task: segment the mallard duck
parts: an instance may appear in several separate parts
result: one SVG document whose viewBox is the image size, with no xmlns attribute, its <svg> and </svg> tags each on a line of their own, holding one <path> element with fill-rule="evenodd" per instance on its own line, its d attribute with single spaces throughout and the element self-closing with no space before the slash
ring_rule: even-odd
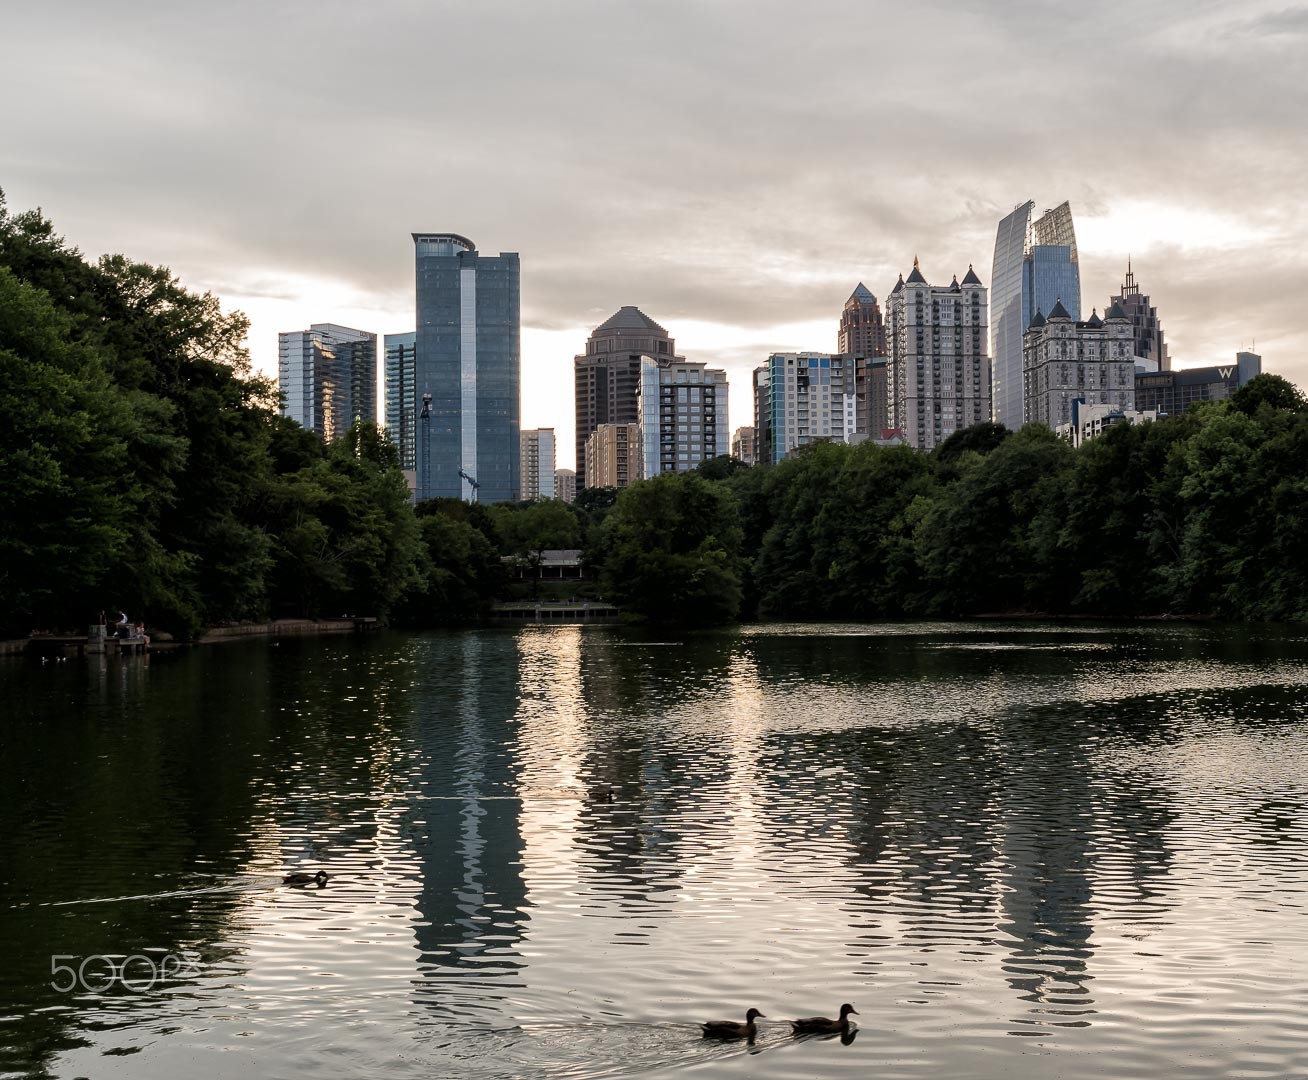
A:
<svg viewBox="0 0 1308 1080">
<path fill-rule="evenodd" d="M 840 1018 L 836 1020 L 824 1017 L 811 1017 L 798 1019 L 790 1021 L 793 1034 L 842 1033 L 848 1031 L 850 1026 L 849 1015 L 858 1015 L 852 1004 L 841 1004 L 840 1011 Z"/>
<path fill-rule="evenodd" d="M 747 1013 L 745 1022 L 723 1020 L 704 1022 L 702 1025 L 704 1037 L 725 1039 L 746 1038 L 752 1039 L 756 1033 L 755 1018 L 765 1016 L 757 1008 L 750 1008 Z"/>
<path fill-rule="evenodd" d="M 323 887 L 328 879 L 326 871 L 319 870 L 314 874 L 303 872 L 295 872 L 284 875 L 283 884 L 288 885 L 303 885 L 316 884 L 319 888 Z"/>
</svg>

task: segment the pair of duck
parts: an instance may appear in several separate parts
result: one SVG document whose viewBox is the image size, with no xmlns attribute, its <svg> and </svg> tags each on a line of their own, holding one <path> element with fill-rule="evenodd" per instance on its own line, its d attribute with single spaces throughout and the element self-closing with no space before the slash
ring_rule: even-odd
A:
<svg viewBox="0 0 1308 1080">
<path fill-rule="evenodd" d="M 846 1034 L 850 1029 L 849 1015 L 858 1015 L 852 1004 L 841 1004 L 839 1020 L 825 1017 L 810 1017 L 789 1021 L 793 1035 L 816 1034 Z M 747 1011 L 744 1023 L 729 1020 L 711 1021 L 702 1024 L 704 1037 L 723 1039 L 754 1038 L 756 1034 L 755 1018 L 767 1018 L 758 1009 L 752 1008 Z"/>
</svg>

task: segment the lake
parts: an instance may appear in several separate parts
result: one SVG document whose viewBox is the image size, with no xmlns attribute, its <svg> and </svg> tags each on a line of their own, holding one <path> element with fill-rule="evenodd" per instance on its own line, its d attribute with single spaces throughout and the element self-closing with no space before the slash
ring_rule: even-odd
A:
<svg viewBox="0 0 1308 1080">
<path fill-rule="evenodd" d="M 1308 1073 L 1308 636 L 1296 629 L 1176 625 L 913 623 L 877 625 L 765 625 L 694 635 L 579 626 L 253 642 L 124 658 L 0 663 L 0 1076 L 213 1078 L 235 1076 L 534 1078 L 665 1077 L 1090 1078 L 1144 1076 L 1284 1078 Z M 858 1009 L 853 1036 L 792 1039 L 787 1017 L 836 1014 L 843 1001 Z M 764 1012 L 754 1043 L 702 1040 L 700 1021 L 742 1018 L 750 1006 Z M 282 885 L 286 871 L 327 871 L 323 887 Z"/>
</svg>

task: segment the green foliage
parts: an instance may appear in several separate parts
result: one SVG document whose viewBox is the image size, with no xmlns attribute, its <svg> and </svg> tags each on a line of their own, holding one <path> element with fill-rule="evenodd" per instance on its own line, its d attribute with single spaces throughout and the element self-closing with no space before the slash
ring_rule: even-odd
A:
<svg viewBox="0 0 1308 1080">
<path fill-rule="evenodd" d="M 627 612 L 654 622 L 711 625 L 735 619 L 741 600 L 740 563 L 740 531 L 733 503 L 727 491 L 692 474 L 668 474 L 624 488 L 604 526 L 605 559 L 602 581 L 607 596 Z"/>
<path fill-rule="evenodd" d="M 942 464 L 954 461 L 966 453 L 974 452 L 983 456 L 995 449 L 1013 434 L 1004 424 L 990 422 L 983 422 L 956 431 L 944 440 L 934 451 L 934 457 Z"/>
</svg>

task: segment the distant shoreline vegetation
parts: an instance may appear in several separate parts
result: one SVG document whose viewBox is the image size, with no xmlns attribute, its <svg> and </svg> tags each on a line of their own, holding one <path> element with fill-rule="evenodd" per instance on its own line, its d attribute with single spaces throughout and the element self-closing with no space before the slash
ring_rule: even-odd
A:
<svg viewBox="0 0 1308 1080">
<path fill-rule="evenodd" d="M 91 265 L 36 211 L 10 215 L 0 194 L 0 518 L 0 636 L 24 636 L 32 629 L 76 628 L 114 608 L 184 638 L 216 623 L 356 614 L 411 627 L 475 624 L 496 600 L 606 598 L 634 618 L 681 625 L 717 625 L 743 619 L 844 620 L 1020 614 L 1298 621 L 1308 620 L 1308 403 L 1294 386 L 1278 376 L 1260 375 L 1226 401 L 1153 423 L 1117 426 L 1077 450 L 1034 424 L 1014 434 L 989 423 L 960 431 L 930 455 L 899 446 L 818 444 L 767 468 L 716 458 L 692 472 L 580 493 L 577 503 L 475 505 L 437 499 L 411 506 L 395 450 L 371 423 L 328 445 L 279 413 L 276 385 L 249 370 L 244 316 L 223 313 L 215 297 L 188 293 L 169 271 L 110 255 Z M 581 548 L 588 577 L 579 583 L 538 580 L 544 550 Z"/>
</svg>

